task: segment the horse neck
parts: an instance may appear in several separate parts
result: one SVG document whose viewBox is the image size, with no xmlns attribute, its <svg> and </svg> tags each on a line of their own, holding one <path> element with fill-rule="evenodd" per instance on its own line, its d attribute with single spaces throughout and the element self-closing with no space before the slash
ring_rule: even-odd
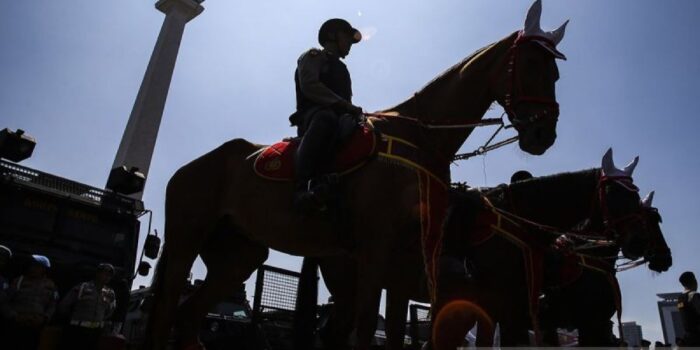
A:
<svg viewBox="0 0 700 350">
<path fill-rule="evenodd" d="M 480 121 L 486 112 L 495 100 L 495 95 L 491 86 L 500 69 L 504 68 L 507 55 L 517 36 L 517 32 L 504 39 L 479 50 L 451 68 L 429 83 L 422 89 L 404 102 L 386 111 L 416 118 L 425 124 L 450 125 L 474 123 Z M 457 152 L 465 140 L 471 133 L 473 129 L 432 129 L 425 131 L 425 141 L 441 156 L 446 159 L 451 159 Z"/>
<path fill-rule="evenodd" d="M 506 186 L 489 193 L 489 197 L 495 199 L 495 204 L 502 209 L 512 212 L 517 215 L 539 223 L 563 229 L 568 229 L 586 220 L 599 221 L 600 206 L 598 192 L 600 169 L 592 169 L 569 173 L 559 174 L 531 179 Z"/>
</svg>

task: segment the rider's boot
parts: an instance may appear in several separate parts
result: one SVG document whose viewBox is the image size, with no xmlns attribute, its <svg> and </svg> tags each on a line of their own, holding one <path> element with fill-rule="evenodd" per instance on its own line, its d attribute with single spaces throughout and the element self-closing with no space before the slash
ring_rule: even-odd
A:
<svg viewBox="0 0 700 350">
<path fill-rule="evenodd" d="M 326 200 L 329 192 L 328 184 L 317 179 L 316 176 L 320 166 L 324 160 L 322 156 L 327 155 L 328 148 L 334 132 L 333 128 L 334 116 L 329 113 L 319 113 L 314 119 L 305 133 L 301 142 L 298 148 L 295 160 L 296 178 L 296 190 L 294 198 L 294 207 L 303 214 L 307 214 L 311 211 L 325 211 L 327 208 Z"/>
</svg>

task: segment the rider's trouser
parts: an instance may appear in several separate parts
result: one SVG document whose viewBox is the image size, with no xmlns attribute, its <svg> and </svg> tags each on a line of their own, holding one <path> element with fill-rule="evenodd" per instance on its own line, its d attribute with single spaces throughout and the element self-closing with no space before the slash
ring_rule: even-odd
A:
<svg viewBox="0 0 700 350">
<path fill-rule="evenodd" d="M 297 184 L 299 190 L 307 190 L 308 182 L 318 175 L 319 169 L 331 154 L 333 141 L 338 127 L 338 115 L 331 110 L 326 109 L 322 109 L 306 117 L 303 137 L 296 154 L 295 161 L 296 178 Z"/>
</svg>

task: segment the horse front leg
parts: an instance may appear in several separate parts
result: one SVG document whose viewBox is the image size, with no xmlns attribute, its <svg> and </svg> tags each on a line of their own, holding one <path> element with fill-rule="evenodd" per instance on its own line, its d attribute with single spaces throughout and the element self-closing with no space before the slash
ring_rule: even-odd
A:
<svg viewBox="0 0 700 350">
<path fill-rule="evenodd" d="M 386 305 L 386 349 L 391 350 L 403 349 L 405 333 L 406 331 L 406 318 L 408 306 L 408 297 L 398 289 L 388 288 L 387 290 Z"/>
<path fill-rule="evenodd" d="M 556 305 L 550 296 L 547 296 L 540 304 L 538 317 L 539 321 L 540 329 L 542 333 L 542 345 L 547 346 L 560 346 L 558 331 L 558 325 L 563 325 L 564 323 L 559 314 L 561 308 Z"/>
<path fill-rule="evenodd" d="M 355 260 L 348 256 L 322 257 L 319 266 L 326 286 L 331 294 L 333 299 L 333 303 L 329 310 L 328 321 L 319 332 L 323 343 L 326 350 L 348 350 L 350 334 L 353 332 L 355 319 L 355 308 L 357 288 L 357 264 Z"/>
<path fill-rule="evenodd" d="M 582 346 L 596 347 L 615 346 L 619 344 L 614 344 L 613 339 L 612 324 L 609 319 L 601 319 L 596 322 L 586 322 L 578 326 L 579 336 L 579 345 Z"/>
<path fill-rule="evenodd" d="M 380 266 L 384 266 L 380 262 L 372 263 L 367 259 L 358 264 L 358 280 L 356 300 L 356 307 L 355 330 L 356 335 L 355 350 L 366 350 L 370 348 L 375 335 L 377 325 L 378 313 L 380 304 L 382 287 L 380 282 L 382 275 Z"/>
</svg>

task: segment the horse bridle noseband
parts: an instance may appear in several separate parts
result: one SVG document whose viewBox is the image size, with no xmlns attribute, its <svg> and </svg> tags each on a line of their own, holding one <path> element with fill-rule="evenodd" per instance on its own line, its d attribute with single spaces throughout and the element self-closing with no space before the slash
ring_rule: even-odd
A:
<svg viewBox="0 0 700 350">
<path fill-rule="evenodd" d="M 609 182 L 614 182 L 630 192 L 639 192 L 639 189 L 633 184 L 631 176 L 611 176 L 601 175 L 598 186 L 598 198 L 601 209 L 603 229 L 602 234 L 605 237 L 616 241 L 622 237 L 621 232 L 628 234 L 619 228 L 630 222 L 640 222 L 643 227 L 647 227 L 647 220 L 644 214 L 644 208 L 640 205 L 639 209 L 620 217 L 612 218 L 610 214 L 610 210 L 605 192 L 605 185 Z"/>
<path fill-rule="evenodd" d="M 555 44 L 550 39 L 539 36 L 525 36 L 522 30 L 509 50 L 509 57 L 507 65 L 507 70 L 509 74 L 503 106 L 512 124 L 516 125 L 528 123 L 532 124 L 541 120 L 551 119 L 555 121 L 558 119 L 559 109 L 559 105 L 557 101 L 548 97 L 524 95 L 517 68 L 518 52 L 518 46 L 523 43 L 535 41 L 555 48 Z M 543 111 L 542 115 L 536 114 L 524 121 L 518 118 L 515 108 L 522 103 L 535 103 L 547 106 Z"/>
</svg>

